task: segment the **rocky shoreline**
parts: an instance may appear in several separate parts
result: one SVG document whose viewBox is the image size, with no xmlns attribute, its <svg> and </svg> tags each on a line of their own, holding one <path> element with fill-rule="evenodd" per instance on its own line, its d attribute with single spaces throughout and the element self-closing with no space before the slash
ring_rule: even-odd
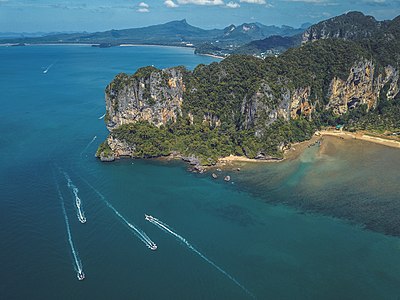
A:
<svg viewBox="0 0 400 300">
<path fill-rule="evenodd" d="M 400 149 L 400 140 L 396 137 L 390 138 L 386 138 L 383 136 L 373 136 L 372 133 L 362 132 L 348 132 L 340 130 L 324 129 L 324 130 L 316 132 L 311 139 L 303 142 L 293 144 L 285 150 L 282 158 L 269 157 L 265 157 L 257 159 L 251 159 L 247 157 L 231 155 L 226 157 L 221 157 L 215 164 L 207 165 L 202 165 L 200 161 L 195 155 L 185 156 L 177 152 L 173 152 L 167 156 L 149 157 L 146 159 L 154 159 L 170 161 L 173 160 L 180 160 L 187 163 L 189 172 L 201 174 L 208 172 L 212 172 L 211 176 L 215 179 L 218 177 L 215 172 L 219 172 L 223 169 L 235 170 L 240 171 L 240 167 L 245 167 L 255 163 L 257 164 L 264 163 L 277 163 L 296 159 L 308 148 L 317 145 L 321 145 L 325 136 L 339 138 L 343 140 L 361 140 L 384 146 L 392 147 Z M 128 153 L 121 153 L 115 156 L 113 152 L 110 156 L 105 156 L 101 155 L 97 157 L 103 162 L 111 162 L 121 158 L 139 159 L 141 158 L 133 157 Z"/>
</svg>

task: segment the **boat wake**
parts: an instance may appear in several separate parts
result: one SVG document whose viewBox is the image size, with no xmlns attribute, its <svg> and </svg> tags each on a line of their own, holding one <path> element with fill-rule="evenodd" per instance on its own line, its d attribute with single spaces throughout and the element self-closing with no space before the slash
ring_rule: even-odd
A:
<svg viewBox="0 0 400 300">
<path fill-rule="evenodd" d="M 47 74 L 48 72 L 54 64 L 55 63 L 50 64 L 43 72 L 43 74 Z"/>
<path fill-rule="evenodd" d="M 149 215 L 145 215 L 145 219 L 159 228 L 165 232 L 173 236 L 183 243 L 184 244 L 191 250 L 201 257 L 204 260 L 214 267 L 238 286 L 245 292 L 254 299 L 256 297 L 245 287 L 237 280 L 232 276 L 205 256 L 187 241 L 186 239 L 175 232 L 165 223 Z"/>
<path fill-rule="evenodd" d="M 70 178 L 67 173 L 63 172 L 64 175 L 67 181 L 67 184 L 68 186 L 72 191 L 75 197 L 75 208 L 76 206 L 78 220 L 83 224 L 84 222 L 85 224 L 87 220 L 84 213 L 82 206 L 82 202 L 78 194 L 79 193 L 79 189 L 75 186 Z"/>
<path fill-rule="evenodd" d="M 75 248 L 73 241 L 68 218 L 65 207 L 65 202 L 60 190 L 59 186 L 56 180 L 56 185 L 59 198 L 61 202 L 62 209 L 65 221 L 67 232 L 69 245 L 70 245 L 71 252 L 73 256 L 74 262 L 74 269 L 77 273 L 77 277 L 80 281 L 84 279 L 85 279 L 85 275 L 83 271 L 83 266 L 78 254 Z"/>
<path fill-rule="evenodd" d="M 99 120 L 103 119 L 106 115 L 106 113 L 105 113 L 97 119 L 99 119 Z"/>
<path fill-rule="evenodd" d="M 85 179 L 81 178 L 99 197 L 119 218 L 123 223 L 127 225 L 137 238 L 138 237 L 149 249 L 153 250 L 157 250 L 157 245 L 149 238 L 145 232 L 141 230 L 134 224 L 130 222 L 116 209 L 114 207 L 110 202 L 108 202 L 106 198 L 96 189 L 87 181 Z"/>
<path fill-rule="evenodd" d="M 82 157 L 82 156 L 86 150 L 90 147 L 97 138 L 97 136 L 94 136 L 92 139 L 82 151 L 80 154 L 81 159 Z"/>
</svg>

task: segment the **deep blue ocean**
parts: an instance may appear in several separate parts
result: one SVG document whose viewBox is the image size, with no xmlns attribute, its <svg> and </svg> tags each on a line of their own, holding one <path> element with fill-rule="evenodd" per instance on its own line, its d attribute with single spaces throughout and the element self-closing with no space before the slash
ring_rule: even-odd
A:
<svg viewBox="0 0 400 300">
<path fill-rule="evenodd" d="M 160 68 L 183 65 L 190 69 L 201 63 L 208 64 L 216 59 L 196 55 L 189 49 L 158 47 L 119 47 L 102 49 L 85 46 L 31 46 L 27 47 L 0 47 L 0 89 L 1 93 L 0 128 L 0 299 L 252 299 L 400 299 L 400 239 L 362 228 L 361 222 L 351 222 L 325 215 L 343 216 L 337 213 L 330 213 L 339 202 L 340 213 L 345 214 L 347 202 L 361 210 L 369 205 L 360 205 L 360 199 L 382 202 L 382 214 L 397 201 L 400 190 L 398 185 L 400 157 L 398 150 L 356 143 L 346 150 L 339 144 L 322 155 L 314 148 L 308 150 L 297 160 L 281 164 L 249 166 L 239 173 L 230 172 L 233 182 L 228 183 L 203 175 L 188 173 L 184 163 L 149 160 L 120 160 L 113 163 L 101 163 L 94 156 L 97 146 L 108 136 L 103 120 L 99 119 L 105 112 L 104 89 L 118 72 L 134 73 L 137 68 L 150 65 Z M 68 217 L 71 240 L 86 278 L 82 282 L 77 279 L 77 264 L 71 250 L 64 217 Z M 186 240 L 181 240 L 144 219 L 144 214 L 149 214 L 168 224 L 170 229 Z M 297 203 L 307 204 L 310 200 L 324 202 L 323 213 L 305 213 Z M 126 222 L 144 232 L 159 248 L 151 251 Z M 77 217 L 76 198 L 72 187 L 76 187 L 87 222 L 81 225 Z M 65 203 L 65 216 L 61 203 Z"/>
</svg>

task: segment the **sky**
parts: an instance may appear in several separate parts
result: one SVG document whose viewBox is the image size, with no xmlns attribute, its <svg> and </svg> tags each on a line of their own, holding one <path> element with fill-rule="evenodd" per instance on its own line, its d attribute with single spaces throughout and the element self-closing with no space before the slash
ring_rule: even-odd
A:
<svg viewBox="0 0 400 300">
<path fill-rule="evenodd" d="M 146 0 L 142 1 L 122 0 L 0 0 L 0 32 L 44 32 L 67 31 L 86 31 L 91 32 L 115 29 L 132 28 L 164 23 L 168 21 L 186 19 L 189 24 L 203 28 L 223 28 L 231 24 L 238 25 L 247 22 L 258 22 L 268 25 L 286 25 L 297 27 L 304 23 L 315 23 L 346 12 L 356 10 L 372 16 L 379 20 L 392 19 L 400 14 L 400 0 L 254 0 Z"/>
</svg>

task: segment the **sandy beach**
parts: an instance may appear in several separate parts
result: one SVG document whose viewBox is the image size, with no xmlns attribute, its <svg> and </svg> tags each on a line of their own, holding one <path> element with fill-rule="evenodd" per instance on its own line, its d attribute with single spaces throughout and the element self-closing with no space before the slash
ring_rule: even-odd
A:
<svg viewBox="0 0 400 300">
<path fill-rule="evenodd" d="M 325 136 L 329 136 L 339 138 L 346 140 L 360 140 L 369 142 L 389 147 L 396 148 L 400 149 L 400 139 L 395 137 L 391 138 L 382 136 L 375 136 L 370 133 L 362 132 L 355 132 L 353 133 L 344 131 L 334 130 L 324 130 L 316 132 L 311 139 L 303 142 L 292 144 L 290 149 L 286 150 L 284 154 L 284 158 L 281 160 L 276 160 L 272 159 L 268 160 L 251 159 L 243 156 L 236 156 L 232 155 L 219 159 L 218 162 L 221 165 L 236 163 L 277 163 L 289 160 L 296 159 L 308 146 L 313 144 Z"/>
<path fill-rule="evenodd" d="M 225 57 L 211 54 L 197 54 L 195 55 L 206 56 L 211 57 L 219 59 L 223 59 L 227 57 Z"/>
<path fill-rule="evenodd" d="M 239 162 L 259 163 L 267 163 L 283 161 L 281 160 L 269 160 L 251 159 L 244 156 L 239 156 L 232 155 L 218 159 L 220 163 Z"/>
<path fill-rule="evenodd" d="M 400 141 L 399 139 L 394 137 L 392 138 L 372 135 L 371 133 L 359 132 L 351 133 L 351 132 L 327 130 L 325 130 L 318 132 L 323 136 L 334 136 L 343 138 L 348 139 L 356 139 L 370 142 L 390 147 L 399 148 L 400 148 Z"/>
</svg>

